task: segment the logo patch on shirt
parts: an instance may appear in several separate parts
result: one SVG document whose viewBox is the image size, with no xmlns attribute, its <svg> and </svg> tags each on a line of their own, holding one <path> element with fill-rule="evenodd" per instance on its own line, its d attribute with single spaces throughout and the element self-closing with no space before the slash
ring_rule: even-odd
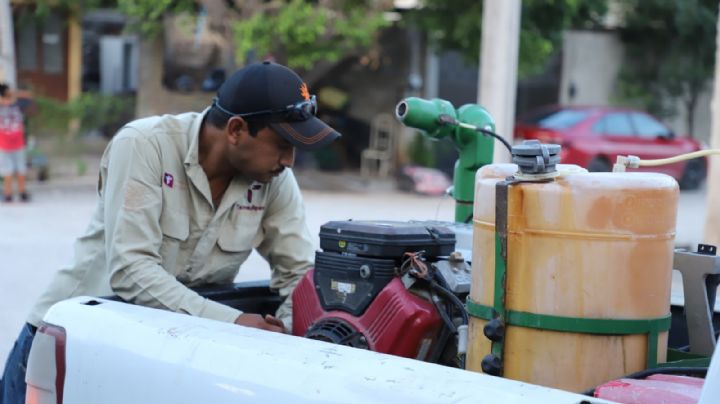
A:
<svg viewBox="0 0 720 404">
<path fill-rule="evenodd" d="M 262 189 L 262 184 L 255 183 L 254 182 L 248 190 L 246 195 L 246 199 L 248 203 L 252 204 L 253 196 L 253 191 Z"/>
<path fill-rule="evenodd" d="M 163 180 L 164 184 L 171 188 L 173 188 L 174 182 L 174 177 L 170 174 L 166 172 L 163 176 Z"/>
</svg>

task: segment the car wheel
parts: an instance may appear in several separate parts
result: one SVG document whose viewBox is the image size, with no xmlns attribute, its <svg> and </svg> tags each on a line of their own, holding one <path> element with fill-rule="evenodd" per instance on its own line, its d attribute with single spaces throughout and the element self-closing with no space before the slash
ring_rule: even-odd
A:
<svg viewBox="0 0 720 404">
<path fill-rule="evenodd" d="M 594 157 L 590 162 L 587 167 L 588 171 L 593 172 L 611 172 L 611 166 L 608 160 L 602 157 Z"/>
<path fill-rule="evenodd" d="M 688 161 L 685 167 L 685 169 L 679 183 L 680 188 L 684 190 L 692 190 L 698 188 L 706 176 L 706 164 L 705 159 L 701 158 L 699 159 L 693 159 Z"/>
</svg>

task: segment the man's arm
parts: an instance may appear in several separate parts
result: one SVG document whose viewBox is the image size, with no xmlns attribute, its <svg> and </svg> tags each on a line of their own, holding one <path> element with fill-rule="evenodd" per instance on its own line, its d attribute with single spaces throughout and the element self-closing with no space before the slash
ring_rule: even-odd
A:
<svg viewBox="0 0 720 404">
<path fill-rule="evenodd" d="M 272 269 L 271 288 L 276 289 L 284 300 L 277 312 L 277 317 L 284 323 L 288 330 L 292 330 L 292 300 L 290 295 L 301 278 L 313 264 L 315 249 L 305 219 L 305 210 L 300 191 L 292 171 L 288 170 L 277 179 L 278 183 L 269 197 L 265 215 L 262 226 L 264 235 L 262 243 L 257 248 L 259 253 L 269 262 Z"/>
<path fill-rule="evenodd" d="M 110 285 L 116 294 L 126 300 L 138 304 L 233 323 L 243 312 L 202 297 L 181 283 L 162 266 L 162 258 L 159 253 L 163 240 L 160 218 L 163 206 L 162 191 L 162 172 L 159 146 L 145 138 L 134 136 L 137 130 L 126 127 L 117 134 L 103 160 L 108 161 L 107 166 L 102 168 L 102 196 L 104 204 L 105 236 L 107 267 L 111 274 Z"/>
</svg>

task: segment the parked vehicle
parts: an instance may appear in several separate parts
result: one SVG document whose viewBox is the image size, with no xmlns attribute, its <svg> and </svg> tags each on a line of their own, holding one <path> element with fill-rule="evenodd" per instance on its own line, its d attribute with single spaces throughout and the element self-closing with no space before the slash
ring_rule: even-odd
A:
<svg viewBox="0 0 720 404">
<path fill-rule="evenodd" d="M 568 164 L 575 164 L 586 168 L 590 171 L 610 171 L 618 155 L 634 155 L 644 159 L 660 159 L 700 150 L 700 144 L 692 138 L 678 136 L 656 118 L 644 112 L 625 108 L 574 106 L 550 106 L 535 111 L 521 118 L 515 127 L 515 139 L 537 139 L 544 143 L 562 144 L 561 162 Z M 695 189 L 702 183 L 707 171 L 707 161 L 703 159 L 695 159 L 690 161 L 649 168 L 644 170 L 665 173 L 675 178 L 683 189 Z"/>
</svg>

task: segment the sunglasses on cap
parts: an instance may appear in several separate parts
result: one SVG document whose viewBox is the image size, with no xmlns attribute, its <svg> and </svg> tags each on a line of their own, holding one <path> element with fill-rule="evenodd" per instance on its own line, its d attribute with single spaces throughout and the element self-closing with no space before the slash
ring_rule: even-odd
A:
<svg viewBox="0 0 720 404">
<path fill-rule="evenodd" d="M 221 106 L 217 97 L 213 98 L 213 106 L 217 108 L 222 112 L 231 116 L 239 116 L 245 118 L 272 115 L 277 115 L 281 117 L 283 121 L 305 121 L 315 116 L 317 112 L 317 105 L 316 96 L 312 95 L 309 100 L 303 100 L 285 107 L 285 108 L 273 110 L 265 110 L 246 113 L 235 113 L 226 109 Z"/>
</svg>

